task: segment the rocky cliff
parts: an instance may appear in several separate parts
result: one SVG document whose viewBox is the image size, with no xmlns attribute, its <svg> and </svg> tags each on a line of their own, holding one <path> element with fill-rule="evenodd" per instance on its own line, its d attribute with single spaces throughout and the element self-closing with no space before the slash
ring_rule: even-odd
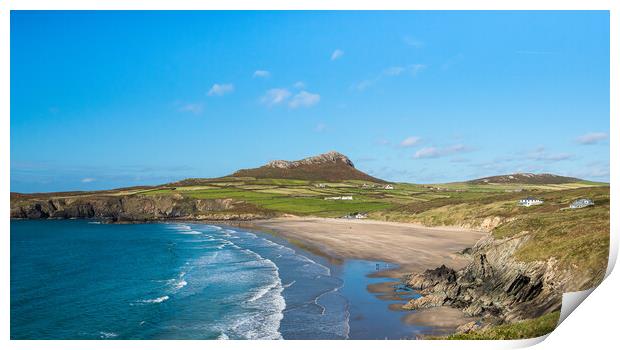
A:
<svg viewBox="0 0 620 350">
<path fill-rule="evenodd" d="M 561 309 L 562 292 L 570 290 L 579 290 L 589 282 L 577 279 L 565 270 L 558 268 L 556 260 L 552 258 L 544 262 L 520 262 L 513 259 L 514 254 L 530 237 L 525 234 L 505 239 L 497 240 L 490 237 L 482 239 L 468 252 L 472 258 L 469 265 L 458 271 L 444 266 L 418 274 L 412 274 L 406 278 L 406 284 L 420 291 L 421 297 L 410 301 L 404 308 L 411 309 L 420 309 L 441 306 L 449 306 L 461 309 L 469 316 L 476 317 L 488 323 L 501 323 L 533 318 Z"/>
<path fill-rule="evenodd" d="M 235 201 L 231 199 L 198 199 L 186 198 L 178 194 L 173 196 L 139 195 L 118 196 L 98 195 L 42 198 L 12 198 L 10 213 L 11 218 L 41 219 L 50 218 L 87 218 L 108 219 L 112 221 L 136 221 L 182 219 L 211 220 L 245 220 L 268 217 L 270 213 L 261 211 L 245 202 Z"/>
</svg>

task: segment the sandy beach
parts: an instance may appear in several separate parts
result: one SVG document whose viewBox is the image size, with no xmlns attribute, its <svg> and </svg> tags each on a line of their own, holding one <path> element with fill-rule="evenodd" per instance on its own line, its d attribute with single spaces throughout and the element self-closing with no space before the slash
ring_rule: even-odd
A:
<svg viewBox="0 0 620 350">
<path fill-rule="evenodd" d="M 379 221 L 320 218 L 296 218 L 281 218 L 257 221 L 252 225 L 258 228 L 272 231 L 285 238 L 308 249 L 336 259 L 359 259 L 375 261 L 383 261 L 400 265 L 400 271 L 395 271 L 394 277 L 403 273 L 421 272 L 444 264 L 456 269 L 463 267 L 467 263 L 467 259 L 457 253 L 472 246 L 487 233 L 452 227 L 427 227 L 415 224 L 383 222 Z"/>
</svg>

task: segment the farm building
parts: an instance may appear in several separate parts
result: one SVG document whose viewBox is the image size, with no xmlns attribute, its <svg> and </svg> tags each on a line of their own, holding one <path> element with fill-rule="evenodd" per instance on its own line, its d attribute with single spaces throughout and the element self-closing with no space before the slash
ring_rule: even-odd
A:
<svg viewBox="0 0 620 350">
<path fill-rule="evenodd" d="M 526 206 L 527 207 L 535 205 L 540 205 L 544 203 L 544 201 L 543 200 L 531 197 L 526 197 L 528 198 L 520 199 L 518 203 L 518 204 L 522 206 Z"/>
<path fill-rule="evenodd" d="M 585 207 L 594 205 L 594 203 L 591 199 L 587 199 L 584 198 L 576 200 L 570 204 L 570 208 L 573 209 L 583 208 Z"/>
<path fill-rule="evenodd" d="M 390 184 L 388 184 L 384 186 L 384 189 L 389 190 L 393 190 L 394 188 L 394 186 Z"/>
<path fill-rule="evenodd" d="M 353 200 L 353 196 L 335 196 L 333 197 L 325 197 L 324 200 Z"/>
<path fill-rule="evenodd" d="M 342 218 L 347 219 L 366 219 L 367 217 L 367 213 L 357 212 L 353 213 L 351 213 L 342 217 Z"/>
</svg>

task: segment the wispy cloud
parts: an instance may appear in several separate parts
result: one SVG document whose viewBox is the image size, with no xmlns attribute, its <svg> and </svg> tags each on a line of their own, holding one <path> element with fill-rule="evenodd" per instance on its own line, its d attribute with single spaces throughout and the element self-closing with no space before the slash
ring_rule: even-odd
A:
<svg viewBox="0 0 620 350">
<path fill-rule="evenodd" d="M 404 139 L 404 140 L 400 142 L 400 146 L 403 147 L 412 147 L 420 143 L 421 139 L 420 137 L 415 136 L 411 136 Z"/>
<path fill-rule="evenodd" d="M 306 85 L 303 81 L 298 81 L 294 83 L 293 86 L 296 89 L 303 89 L 307 86 Z"/>
<path fill-rule="evenodd" d="M 282 88 L 275 88 L 267 91 L 261 98 L 261 103 L 270 106 L 278 105 L 286 101 L 292 94 L 286 89 Z"/>
<path fill-rule="evenodd" d="M 441 66 L 441 69 L 445 71 L 451 68 L 456 64 L 464 59 L 465 56 L 461 53 L 447 59 Z"/>
<path fill-rule="evenodd" d="M 591 132 L 580 136 L 576 138 L 576 141 L 580 144 L 586 145 L 590 145 L 598 143 L 600 141 L 606 140 L 608 138 L 608 134 L 603 132 Z"/>
<path fill-rule="evenodd" d="M 545 55 L 554 54 L 556 53 L 552 51 L 536 50 L 517 50 L 516 53 L 522 55 Z"/>
<path fill-rule="evenodd" d="M 344 51 L 340 49 L 337 49 L 333 51 L 330 58 L 332 62 L 340 58 L 344 55 Z"/>
<path fill-rule="evenodd" d="M 223 84 L 219 84 L 215 83 L 208 92 L 207 95 L 210 96 L 222 96 L 226 94 L 230 93 L 234 91 L 234 85 L 230 83 Z"/>
<path fill-rule="evenodd" d="M 319 103 L 320 99 L 320 95 L 312 93 L 305 91 L 301 91 L 295 95 L 289 103 L 289 107 L 291 108 L 306 107 L 310 107 Z"/>
<path fill-rule="evenodd" d="M 314 131 L 318 132 L 322 132 L 326 130 L 327 129 L 327 125 L 323 123 L 319 123 L 315 126 Z"/>
<path fill-rule="evenodd" d="M 421 48 L 424 46 L 424 42 L 422 42 L 422 41 L 410 36 L 406 36 L 403 38 L 403 42 L 407 45 L 416 48 Z"/>
<path fill-rule="evenodd" d="M 90 183 L 96 181 L 96 179 L 88 177 L 86 178 L 81 179 L 81 182 L 84 183 Z"/>
<path fill-rule="evenodd" d="M 421 72 L 427 68 L 427 65 L 417 63 L 419 64 L 412 64 L 405 66 L 395 66 L 389 67 L 385 69 L 378 74 L 373 78 L 363 80 L 353 85 L 354 89 L 361 91 L 365 90 L 374 85 L 384 78 L 400 76 L 404 74 L 408 74 L 413 77 L 417 76 Z"/>
<path fill-rule="evenodd" d="M 253 74 L 253 78 L 268 78 L 272 75 L 271 74 L 269 71 L 265 70 L 256 70 Z"/>
<path fill-rule="evenodd" d="M 568 153 L 551 153 L 547 151 L 544 147 L 539 147 L 534 150 L 526 154 L 525 159 L 542 162 L 555 162 L 567 160 L 572 159 L 575 155 Z"/>
<path fill-rule="evenodd" d="M 469 151 L 469 148 L 461 144 L 459 144 L 441 148 L 439 147 L 425 147 L 419 150 L 415 153 L 413 157 L 414 159 L 431 158 L 437 158 L 441 157 Z"/>
<path fill-rule="evenodd" d="M 188 103 L 183 105 L 177 109 L 181 112 L 185 112 L 190 113 L 197 115 L 202 113 L 204 107 L 202 103 Z"/>
<path fill-rule="evenodd" d="M 399 75 L 405 71 L 405 68 L 401 66 L 393 66 L 395 67 L 390 67 L 386 69 L 383 71 L 383 75 L 388 76 L 397 76 Z"/>
</svg>

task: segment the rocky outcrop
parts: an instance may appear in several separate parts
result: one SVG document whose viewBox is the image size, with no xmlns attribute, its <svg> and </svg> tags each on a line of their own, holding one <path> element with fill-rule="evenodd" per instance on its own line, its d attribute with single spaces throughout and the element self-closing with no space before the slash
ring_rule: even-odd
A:
<svg viewBox="0 0 620 350">
<path fill-rule="evenodd" d="M 332 151 L 326 153 L 306 158 L 296 161 L 277 160 L 269 162 L 264 166 L 274 168 L 287 169 L 294 168 L 305 165 L 313 165 L 329 163 L 342 163 L 353 168 L 355 167 L 352 161 L 346 156 L 338 152 Z"/>
<path fill-rule="evenodd" d="M 330 152 L 294 161 L 278 160 L 272 161 L 260 167 L 251 169 L 241 169 L 230 176 L 235 177 L 267 178 L 272 179 L 288 179 L 318 181 L 331 181 L 360 180 L 377 183 L 385 183 L 385 181 L 371 176 L 355 168 L 353 162 L 346 156 L 338 152 L 332 151 Z"/>
<path fill-rule="evenodd" d="M 38 199 L 24 199 L 11 201 L 11 218 L 41 219 L 50 218 L 91 218 L 108 219 L 114 221 L 139 221 L 177 219 L 244 220 L 269 217 L 269 213 L 260 212 L 246 203 L 227 199 L 200 199 L 186 198 L 179 194 L 169 196 L 143 195 L 117 196 L 75 196 L 60 198 Z"/>
<path fill-rule="evenodd" d="M 458 271 L 442 266 L 436 269 L 408 276 L 405 281 L 409 286 L 420 291 L 421 297 L 410 301 L 405 307 L 409 309 L 420 309 L 441 306 L 451 306 L 461 309 L 469 316 L 491 319 L 501 322 L 507 322 L 538 317 L 549 312 L 559 310 L 561 306 L 562 294 L 573 280 L 568 272 L 558 268 L 555 259 L 544 262 L 520 262 L 513 258 L 514 252 L 530 238 L 525 233 L 516 237 L 500 240 L 496 240 L 490 237 L 481 240 L 471 250 L 471 261 L 469 265 Z"/>
</svg>

